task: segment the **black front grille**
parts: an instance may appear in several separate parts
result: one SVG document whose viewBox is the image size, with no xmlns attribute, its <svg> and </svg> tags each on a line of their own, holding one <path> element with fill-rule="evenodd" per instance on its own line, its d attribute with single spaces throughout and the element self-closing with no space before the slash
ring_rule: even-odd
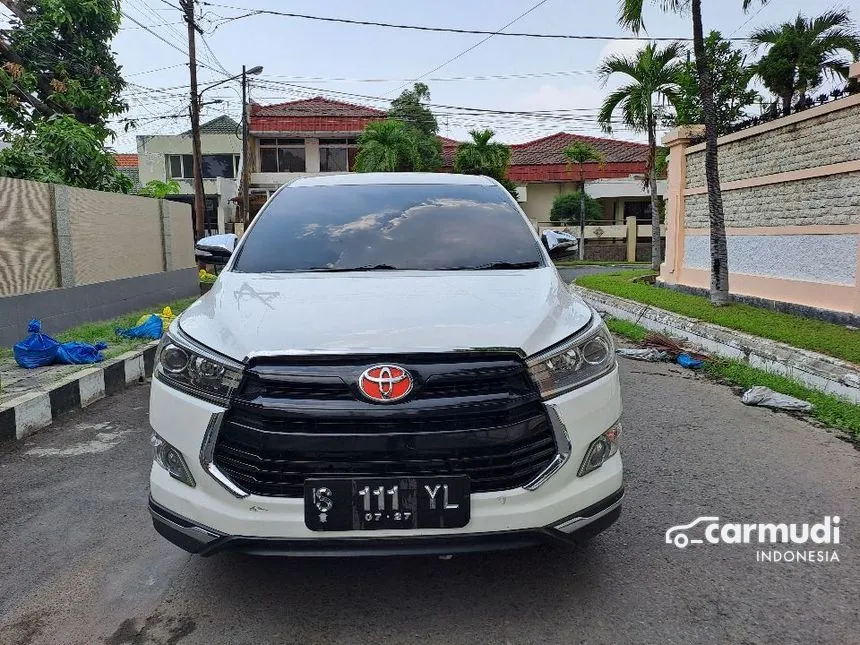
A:
<svg viewBox="0 0 860 645">
<path fill-rule="evenodd" d="M 218 468 L 243 490 L 264 496 L 302 497 L 304 480 L 309 477 L 352 477 L 470 475 L 472 492 L 509 490 L 527 484 L 548 466 L 557 452 L 553 431 L 538 393 L 522 361 L 514 355 L 450 354 L 401 357 L 305 358 L 254 363 L 242 384 L 237 399 L 223 419 L 213 458 Z M 415 389 L 405 400 L 391 404 L 376 404 L 361 399 L 356 384 L 361 371 L 376 363 L 392 363 L 405 367 L 415 378 Z"/>
</svg>

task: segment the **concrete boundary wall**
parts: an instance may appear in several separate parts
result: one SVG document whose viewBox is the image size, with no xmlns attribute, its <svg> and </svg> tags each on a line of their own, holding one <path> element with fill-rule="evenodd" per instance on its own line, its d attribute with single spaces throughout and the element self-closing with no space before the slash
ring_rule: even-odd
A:
<svg viewBox="0 0 860 645">
<path fill-rule="evenodd" d="M 0 298 L 0 345 L 8 347 L 27 336 L 27 322 L 33 318 L 41 319 L 44 332 L 51 335 L 83 323 L 105 320 L 131 312 L 199 294 L 196 267 L 100 283 Z"/>
<path fill-rule="evenodd" d="M 195 267 L 191 211 L 190 206 L 132 195 L 96 191 L 51 184 L 0 177 L 0 281 L 0 298 L 74 287 Z"/>
<path fill-rule="evenodd" d="M 729 285 L 732 294 L 860 316 L 860 95 L 854 95 L 719 138 L 718 146 L 730 272 Z M 708 289 L 710 282 L 709 212 L 704 175 L 704 144 L 690 145 L 704 133 L 700 125 L 677 128 L 663 140 L 670 149 L 668 177 L 666 255 L 659 279 L 664 285 Z M 860 76 L 860 67 L 855 65 L 852 72 Z"/>
</svg>

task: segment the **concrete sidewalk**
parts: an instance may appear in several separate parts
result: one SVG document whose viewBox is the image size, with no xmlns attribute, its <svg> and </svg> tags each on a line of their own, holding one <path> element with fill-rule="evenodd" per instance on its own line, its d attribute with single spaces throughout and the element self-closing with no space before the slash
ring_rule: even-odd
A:
<svg viewBox="0 0 860 645">
<path fill-rule="evenodd" d="M 57 417 L 72 410 L 84 407 L 95 401 L 124 389 L 129 385 L 142 382 L 151 375 L 158 341 L 152 341 L 114 358 L 92 365 L 54 365 L 26 370 L 18 366 L 12 358 L 0 358 L 0 442 L 22 439 L 32 433 L 51 424 Z"/>
</svg>

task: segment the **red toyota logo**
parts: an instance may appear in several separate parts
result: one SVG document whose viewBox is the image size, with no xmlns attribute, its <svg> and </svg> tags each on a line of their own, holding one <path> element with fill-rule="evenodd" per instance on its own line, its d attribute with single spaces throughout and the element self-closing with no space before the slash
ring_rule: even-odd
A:
<svg viewBox="0 0 860 645">
<path fill-rule="evenodd" d="M 413 386 L 413 380 L 408 371 L 401 367 L 393 365 L 378 365 L 365 370 L 359 378 L 358 385 L 362 394 L 372 401 L 390 403 L 404 398 L 409 394 Z"/>
</svg>

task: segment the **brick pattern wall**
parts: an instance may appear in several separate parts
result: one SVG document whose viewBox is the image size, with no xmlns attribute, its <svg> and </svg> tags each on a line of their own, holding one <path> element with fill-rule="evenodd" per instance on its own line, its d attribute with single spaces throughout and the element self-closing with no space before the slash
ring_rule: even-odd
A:
<svg viewBox="0 0 860 645">
<path fill-rule="evenodd" d="M 798 181 L 722 192 L 726 227 L 795 226 L 804 225 L 841 225 L 860 224 L 860 171 Z M 706 228 L 709 224 L 707 194 L 686 196 L 686 227 L 691 228 Z"/>
<path fill-rule="evenodd" d="M 762 134 L 721 145 L 719 151 L 721 181 L 726 182 L 856 160 L 860 158 L 860 103 L 843 110 L 839 110 Z M 704 151 L 687 155 L 687 188 L 697 188 L 705 185 L 704 170 Z"/>
</svg>

